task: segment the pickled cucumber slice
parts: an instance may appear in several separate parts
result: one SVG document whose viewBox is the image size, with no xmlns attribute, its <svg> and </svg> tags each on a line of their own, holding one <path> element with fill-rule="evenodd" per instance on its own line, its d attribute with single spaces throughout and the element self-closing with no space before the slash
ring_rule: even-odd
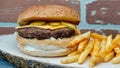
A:
<svg viewBox="0 0 120 68">
<path fill-rule="evenodd" d="M 45 25 L 45 22 L 40 21 L 42 22 L 36 21 L 29 24 L 32 26 L 40 26 Z"/>
<path fill-rule="evenodd" d="M 76 26 L 70 23 L 65 22 L 61 22 L 62 24 L 63 25 L 64 25 L 72 29 L 75 29 L 76 27 Z"/>
<path fill-rule="evenodd" d="M 29 22 L 25 22 L 23 21 L 18 24 L 21 26 L 23 26 L 27 24 Z"/>
<path fill-rule="evenodd" d="M 60 26 L 62 24 L 59 22 L 49 22 L 49 25 L 54 26 Z"/>
</svg>

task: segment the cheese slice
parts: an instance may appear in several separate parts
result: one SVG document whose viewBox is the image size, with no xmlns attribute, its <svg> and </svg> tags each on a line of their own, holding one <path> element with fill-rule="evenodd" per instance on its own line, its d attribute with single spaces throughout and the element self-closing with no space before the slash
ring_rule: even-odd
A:
<svg viewBox="0 0 120 68">
<path fill-rule="evenodd" d="M 63 28 L 68 27 L 64 25 L 61 25 L 56 27 L 48 25 L 39 26 L 27 25 L 25 26 L 17 26 L 16 29 L 28 27 L 34 27 L 47 29 L 54 30 L 54 29 Z"/>
</svg>

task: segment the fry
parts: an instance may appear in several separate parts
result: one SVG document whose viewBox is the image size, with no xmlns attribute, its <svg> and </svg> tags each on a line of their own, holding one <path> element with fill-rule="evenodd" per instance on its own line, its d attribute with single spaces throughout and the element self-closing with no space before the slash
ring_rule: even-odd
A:
<svg viewBox="0 0 120 68">
<path fill-rule="evenodd" d="M 79 35 L 69 43 L 69 47 L 77 46 L 80 42 L 86 39 L 89 39 L 91 34 L 91 32 L 89 31 L 83 34 Z"/>
<path fill-rule="evenodd" d="M 112 35 L 107 36 L 109 37 L 102 35 L 101 35 L 97 33 L 92 33 L 92 35 L 90 31 L 88 32 L 87 32 L 83 34 L 76 36 L 76 38 L 72 40 L 69 44 L 70 47 L 77 46 L 77 49 L 71 53 L 70 54 L 69 53 L 67 57 L 62 59 L 61 63 L 66 64 L 72 63 L 74 62 L 78 62 L 78 64 L 80 64 L 84 63 L 89 54 L 90 54 L 91 58 L 90 59 L 90 67 L 92 67 L 101 62 L 110 62 L 108 61 L 112 60 L 112 63 L 115 64 L 120 64 L 120 34 L 116 35 L 117 36 L 113 39 L 112 40 Z"/>
<path fill-rule="evenodd" d="M 112 35 L 110 35 L 109 37 L 108 35 L 106 46 L 105 48 L 108 48 L 112 43 Z"/>
<path fill-rule="evenodd" d="M 102 40 L 101 45 L 100 43 L 101 48 L 98 55 L 100 55 L 105 49 L 106 41 L 104 40 Z"/>
<path fill-rule="evenodd" d="M 112 63 L 115 64 L 119 64 L 120 62 L 120 54 L 118 54 L 113 58 Z"/>
<path fill-rule="evenodd" d="M 78 52 L 80 52 L 81 53 L 85 48 L 87 44 L 88 40 L 86 40 L 82 41 L 80 44 L 79 42 L 78 48 Z"/>
<path fill-rule="evenodd" d="M 104 39 L 107 39 L 107 37 L 103 35 L 101 35 L 97 33 L 92 33 L 91 36 L 92 37 L 97 39 L 101 41 Z"/>
<path fill-rule="evenodd" d="M 120 37 L 120 35 L 117 35 L 114 40 L 113 40 L 111 45 L 108 45 L 110 46 L 106 48 L 105 51 L 100 54 L 100 58 L 104 58 L 111 50 L 112 52 L 112 48 L 113 50 L 115 46 L 116 48 L 118 41 L 119 43 Z"/>
<path fill-rule="evenodd" d="M 77 51 L 73 51 L 75 52 L 71 52 L 71 53 L 67 55 L 69 56 L 73 56 L 79 54 L 81 54 Z"/>
<path fill-rule="evenodd" d="M 95 66 L 96 62 L 95 64 L 96 57 L 93 55 L 90 60 L 90 67 L 91 67 Z"/>
<path fill-rule="evenodd" d="M 87 46 L 83 52 L 81 54 L 78 60 L 78 64 L 82 64 L 84 62 L 88 55 L 91 51 L 94 45 L 94 40 L 91 41 L 90 40 Z"/>
<path fill-rule="evenodd" d="M 72 62 L 77 62 L 79 57 L 79 55 L 75 55 L 73 56 L 68 56 L 62 59 L 61 62 L 61 63 L 65 64 L 74 63 Z"/>
<path fill-rule="evenodd" d="M 107 54 L 104 58 L 104 62 L 107 62 L 111 60 L 114 56 L 114 51 L 111 51 L 111 52 Z"/>
<path fill-rule="evenodd" d="M 115 38 L 112 43 L 114 44 L 118 44 L 118 43 L 120 40 L 120 34 L 118 34 Z"/>
<path fill-rule="evenodd" d="M 95 42 L 92 54 L 93 55 L 97 56 L 100 50 L 101 46 L 100 45 L 100 40 L 99 42 L 96 38 L 95 41 Z"/>
<path fill-rule="evenodd" d="M 120 42 L 119 40 L 118 45 L 120 48 Z"/>
<path fill-rule="evenodd" d="M 91 55 L 90 64 L 91 68 L 93 66 L 100 61 L 97 56 L 100 50 L 101 46 L 100 45 L 100 40 L 99 42 L 96 38 L 95 41 L 95 42 L 92 54 Z"/>
<path fill-rule="evenodd" d="M 90 60 L 90 67 L 96 66 L 94 65 L 99 62 L 100 62 L 100 59 L 96 56 L 93 55 Z"/>
<path fill-rule="evenodd" d="M 111 44 L 112 44 L 112 35 L 110 35 L 107 37 L 106 45 L 102 43 L 101 47 L 102 46 L 101 50 L 99 54 L 101 59 L 102 54 L 101 53 L 104 53 L 107 48 L 110 47 Z M 107 54 L 104 54 L 104 57 L 102 57 L 102 59 L 104 62 L 108 62 L 113 56 L 115 54 L 113 52 L 112 53 L 110 52 L 108 53 L 108 55 Z M 105 40 L 104 41 L 105 42 Z M 109 54 L 109 53 L 111 53 Z M 107 55 L 107 56 L 106 56 Z M 105 58 L 106 57 L 106 58 Z"/>
<path fill-rule="evenodd" d="M 120 54 L 120 47 L 118 46 L 117 45 L 114 49 L 115 53 Z"/>
</svg>

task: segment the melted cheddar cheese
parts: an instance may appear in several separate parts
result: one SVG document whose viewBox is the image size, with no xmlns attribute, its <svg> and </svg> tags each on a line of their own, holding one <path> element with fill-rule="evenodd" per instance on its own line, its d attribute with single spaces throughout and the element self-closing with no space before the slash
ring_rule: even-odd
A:
<svg viewBox="0 0 120 68">
<path fill-rule="evenodd" d="M 54 30 L 54 29 L 63 28 L 67 27 L 68 26 L 62 25 L 55 27 L 49 25 L 37 26 L 27 25 L 25 26 L 17 26 L 16 29 L 28 27 L 34 27 L 47 29 Z"/>
</svg>

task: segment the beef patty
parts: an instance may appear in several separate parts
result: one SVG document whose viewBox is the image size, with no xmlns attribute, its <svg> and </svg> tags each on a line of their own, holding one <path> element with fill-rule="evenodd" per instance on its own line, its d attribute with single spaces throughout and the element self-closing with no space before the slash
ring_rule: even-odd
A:
<svg viewBox="0 0 120 68">
<path fill-rule="evenodd" d="M 17 29 L 18 34 L 22 37 L 27 38 L 31 38 L 29 39 L 36 38 L 40 40 L 44 39 L 48 39 L 52 37 L 57 38 L 55 39 L 60 38 L 67 38 L 72 36 L 76 33 L 75 32 L 73 29 L 67 28 L 63 28 L 52 30 L 40 28 L 34 27 L 25 27 L 27 28 L 23 28 Z"/>
</svg>

